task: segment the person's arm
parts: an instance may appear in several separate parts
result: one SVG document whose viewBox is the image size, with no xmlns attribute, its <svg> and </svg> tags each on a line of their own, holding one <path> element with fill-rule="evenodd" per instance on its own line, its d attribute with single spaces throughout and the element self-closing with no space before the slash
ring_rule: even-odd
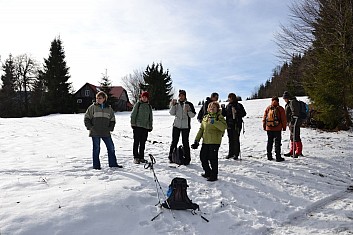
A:
<svg viewBox="0 0 353 235">
<path fill-rule="evenodd" d="M 84 116 L 84 123 L 88 131 L 89 130 L 93 127 L 92 119 L 93 117 L 93 108 L 95 107 L 91 106 L 86 110 L 86 112 Z"/>
<path fill-rule="evenodd" d="M 112 131 L 113 131 L 116 123 L 115 115 L 114 111 L 110 106 L 110 112 L 111 116 L 109 126 L 109 130 Z"/>
</svg>

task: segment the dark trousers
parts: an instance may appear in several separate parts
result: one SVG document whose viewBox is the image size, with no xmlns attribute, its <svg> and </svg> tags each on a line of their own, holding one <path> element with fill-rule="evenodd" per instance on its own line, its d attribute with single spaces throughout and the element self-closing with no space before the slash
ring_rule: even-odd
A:
<svg viewBox="0 0 353 235">
<path fill-rule="evenodd" d="M 218 152 L 220 145 L 218 144 L 202 144 L 201 150 L 200 153 L 200 159 L 202 166 L 203 169 L 206 175 L 212 177 L 216 177 L 217 179 L 218 171 Z"/>
<path fill-rule="evenodd" d="M 290 134 L 290 140 L 295 142 L 299 142 L 301 141 L 300 134 L 300 125 L 301 125 L 298 120 L 297 126 L 296 124 L 294 127 L 294 124 L 290 124 L 289 126 Z M 295 133 L 295 137 L 294 135 Z M 293 138 L 294 136 L 294 140 Z"/>
<path fill-rule="evenodd" d="M 134 158 L 144 159 L 144 156 L 145 144 L 147 140 L 148 134 L 148 130 L 144 128 L 139 127 L 135 127 L 133 130 L 133 135 L 134 139 L 133 146 L 133 154 Z"/>
<path fill-rule="evenodd" d="M 173 126 L 172 133 L 172 142 L 170 148 L 169 156 L 169 160 L 171 160 L 171 157 L 174 149 L 177 148 L 178 142 L 179 142 L 180 134 L 181 132 L 182 138 L 182 143 L 184 151 L 184 156 L 187 161 L 191 161 L 190 152 L 189 139 L 190 129 L 181 129 L 174 127 Z"/>
<path fill-rule="evenodd" d="M 230 129 L 227 129 L 229 144 L 229 149 L 228 156 L 233 156 L 238 157 L 240 153 L 240 132 L 239 132 L 234 128 Z"/>
<path fill-rule="evenodd" d="M 267 131 L 268 140 L 267 143 L 267 155 L 268 159 L 272 159 L 272 155 L 273 143 L 275 143 L 275 149 L 276 159 L 282 158 L 281 157 L 281 131 Z"/>
</svg>

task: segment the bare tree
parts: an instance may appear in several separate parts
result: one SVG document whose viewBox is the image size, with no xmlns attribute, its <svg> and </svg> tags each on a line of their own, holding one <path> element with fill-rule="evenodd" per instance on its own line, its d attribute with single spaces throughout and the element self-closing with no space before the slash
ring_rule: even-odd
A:
<svg viewBox="0 0 353 235">
<path fill-rule="evenodd" d="M 128 93 L 130 97 L 129 97 L 132 102 L 135 103 L 139 100 L 139 97 L 141 93 L 141 84 L 144 84 L 143 73 L 143 71 L 135 70 L 134 69 L 133 74 L 131 74 L 127 75 L 122 78 L 122 83 L 123 81 L 124 86 Z"/>
<path fill-rule="evenodd" d="M 315 24 L 317 24 L 317 19 L 319 18 L 320 0 L 301 0 L 292 3 L 290 7 L 290 24 L 287 26 L 281 24 L 281 31 L 275 35 L 276 43 L 279 49 L 278 57 L 286 60 L 290 61 L 294 54 L 298 54 L 303 55 L 311 47 L 313 42 L 315 39 L 314 33 L 315 29 Z"/>
<path fill-rule="evenodd" d="M 31 90 L 36 77 L 37 77 L 38 69 L 39 65 L 36 61 L 26 54 L 21 54 L 23 55 L 16 56 L 14 59 L 15 72 L 16 82 L 16 87 L 19 92 L 18 92 L 20 100 L 20 106 L 22 111 L 23 107 L 22 104 L 24 104 L 24 109 L 25 115 L 28 115 L 29 107 L 29 93 Z"/>
</svg>

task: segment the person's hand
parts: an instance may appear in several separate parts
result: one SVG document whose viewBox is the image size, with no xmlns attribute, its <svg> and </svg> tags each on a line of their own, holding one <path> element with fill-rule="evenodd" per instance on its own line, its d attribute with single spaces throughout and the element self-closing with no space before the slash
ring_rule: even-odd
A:
<svg viewBox="0 0 353 235">
<path fill-rule="evenodd" d="M 174 107 L 176 105 L 177 101 L 176 99 L 172 99 L 171 103 Z"/>
<path fill-rule="evenodd" d="M 197 149 L 199 145 L 199 142 L 195 140 L 193 144 L 191 146 L 192 149 Z"/>
<path fill-rule="evenodd" d="M 186 112 L 190 111 L 190 106 L 187 104 L 185 104 L 184 107 L 184 111 Z"/>
</svg>

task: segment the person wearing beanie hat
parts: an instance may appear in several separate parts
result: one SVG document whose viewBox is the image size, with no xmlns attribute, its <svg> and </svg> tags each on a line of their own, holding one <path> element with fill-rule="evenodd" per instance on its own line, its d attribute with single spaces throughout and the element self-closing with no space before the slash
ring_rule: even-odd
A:
<svg viewBox="0 0 353 235">
<path fill-rule="evenodd" d="M 109 167 L 113 167 L 122 168 L 122 166 L 117 164 L 114 144 L 111 137 L 111 133 L 114 129 L 116 122 L 114 112 L 110 105 L 106 104 L 107 98 L 107 93 L 101 91 L 96 94 L 96 102 L 89 106 L 85 114 L 84 119 L 84 123 L 86 127 L 90 132 L 89 136 L 92 137 L 93 147 L 92 155 L 93 157 L 93 169 L 100 170 L 101 166 L 99 158 L 100 148 L 100 144 L 101 138 L 106 145 L 108 152 L 108 159 Z"/>
<path fill-rule="evenodd" d="M 172 133 L 172 142 L 170 147 L 169 156 L 169 162 L 177 162 L 173 158 L 173 154 L 176 153 L 179 140 L 181 134 L 182 138 L 182 142 L 184 153 L 184 160 L 183 164 L 188 165 L 191 160 L 189 142 L 189 137 L 191 126 L 191 118 L 196 117 L 196 112 L 193 104 L 186 99 L 186 90 L 179 90 L 179 100 L 173 99 L 172 102 L 171 100 L 169 114 L 175 117 L 174 119 Z"/>
<path fill-rule="evenodd" d="M 209 103 L 213 102 L 214 101 L 218 101 L 219 97 L 219 94 L 217 92 L 213 92 L 210 97 L 207 97 L 205 102 L 199 111 L 199 112 L 197 116 L 198 121 L 201 123 L 204 116 L 205 115 L 207 114 L 207 111 Z"/>
<path fill-rule="evenodd" d="M 283 99 L 290 99 L 290 95 L 288 91 L 285 91 L 283 94 Z"/>
<path fill-rule="evenodd" d="M 302 155 L 302 151 L 303 147 L 300 136 L 300 127 L 303 121 L 303 120 L 299 118 L 300 108 L 300 104 L 298 100 L 297 100 L 295 96 L 291 96 L 289 92 L 285 91 L 282 96 L 284 100 L 286 103 L 285 108 L 285 112 L 290 132 L 290 150 L 289 152 L 284 154 L 284 156 L 288 156 L 286 157 L 292 156 L 295 158 Z"/>
<path fill-rule="evenodd" d="M 141 93 L 141 97 L 147 97 L 147 100 L 149 100 L 149 93 L 146 91 L 145 91 Z"/>
<path fill-rule="evenodd" d="M 226 119 L 227 126 L 227 130 L 229 145 L 229 149 L 228 154 L 225 159 L 229 159 L 231 158 L 235 160 L 239 160 L 240 150 L 240 135 L 242 127 L 243 121 L 243 117 L 247 116 L 246 115 L 246 112 L 242 104 L 238 102 L 236 95 L 233 93 L 229 93 L 228 96 L 228 102 L 229 102 L 226 107 L 223 104 L 222 109 L 222 114 Z"/>
<path fill-rule="evenodd" d="M 133 146 L 133 158 L 134 158 L 133 162 L 136 164 L 144 163 L 148 162 L 144 158 L 145 143 L 147 142 L 148 132 L 152 131 L 153 127 L 153 123 L 152 106 L 148 103 L 149 97 L 149 92 L 141 92 L 140 100 L 136 102 L 131 113 L 130 120 L 131 126 L 133 129 L 133 139 L 134 137 Z"/>
</svg>

